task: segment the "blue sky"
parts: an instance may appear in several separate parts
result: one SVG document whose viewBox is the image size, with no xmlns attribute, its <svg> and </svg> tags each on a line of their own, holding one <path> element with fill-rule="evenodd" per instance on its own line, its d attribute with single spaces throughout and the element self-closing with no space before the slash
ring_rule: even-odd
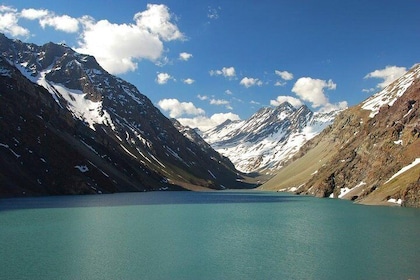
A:
<svg viewBox="0 0 420 280">
<path fill-rule="evenodd" d="M 167 117 L 175 117 L 185 124 L 203 129 L 209 128 L 227 119 L 247 119 L 261 107 L 275 106 L 287 99 L 295 106 L 305 104 L 315 111 L 324 111 L 356 105 L 402 74 L 420 60 L 420 0 L 390 1 L 339 1 L 333 0 L 307 1 L 238 1 L 163 1 L 157 2 L 137 1 L 78 1 L 17 0 L 0 2 L 0 29 L 6 36 L 41 45 L 47 42 L 63 42 L 79 51 L 93 55 L 106 70 L 132 83 L 156 105 Z"/>
</svg>

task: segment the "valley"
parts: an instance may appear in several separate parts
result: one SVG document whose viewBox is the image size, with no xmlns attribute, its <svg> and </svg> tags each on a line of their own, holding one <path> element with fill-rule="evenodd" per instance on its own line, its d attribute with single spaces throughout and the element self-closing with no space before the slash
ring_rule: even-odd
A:
<svg viewBox="0 0 420 280">
<path fill-rule="evenodd" d="M 168 119 L 133 85 L 109 73 L 98 64 L 94 57 L 80 54 L 63 44 L 50 43 L 40 46 L 10 39 L 0 35 L 0 76 L 1 124 L 0 149 L 2 169 L 0 173 L 0 196 L 24 196 L 178 190 L 195 190 L 256 189 L 268 191 L 283 191 L 316 196 L 346 199 L 368 204 L 398 205 L 420 207 L 420 178 L 418 161 L 420 157 L 420 65 L 416 65 L 404 75 L 360 104 L 347 109 L 313 112 L 306 105 L 294 106 L 286 101 L 277 106 L 261 108 L 247 120 L 235 121 L 228 120 L 212 129 L 201 132 L 183 125 L 175 119 Z"/>
</svg>

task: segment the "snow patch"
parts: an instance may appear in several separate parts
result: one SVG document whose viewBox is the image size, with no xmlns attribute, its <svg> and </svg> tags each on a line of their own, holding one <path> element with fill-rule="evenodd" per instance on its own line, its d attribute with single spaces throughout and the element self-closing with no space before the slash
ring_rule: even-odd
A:
<svg viewBox="0 0 420 280">
<path fill-rule="evenodd" d="M 68 107 L 75 117 L 86 122 L 92 130 L 95 130 L 94 124 L 104 124 L 110 126 L 114 129 L 115 126 L 113 124 L 109 113 L 102 108 L 102 101 L 94 102 L 86 98 L 86 94 L 79 90 L 75 90 L 66 88 L 63 85 L 50 83 L 58 92 L 68 103 L 69 105 Z"/>
<path fill-rule="evenodd" d="M 406 166 L 401 169 L 396 173 L 389 179 L 385 182 L 385 184 L 389 182 L 398 176 L 420 163 L 420 158 L 416 158 L 412 163 Z"/>
<path fill-rule="evenodd" d="M 393 142 L 395 143 L 393 144 L 399 145 L 403 145 L 403 140 L 398 140 Z"/>
<path fill-rule="evenodd" d="M 136 156 L 132 153 L 126 148 L 121 144 L 120 143 L 121 148 L 128 154 L 134 158 L 137 159 L 137 156 Z"/>
<path fill-rule="evenodd" d="M 340 195 L 339 193 L 338 198 L 342 198 L 343 197 L 351 191 L 353 189 L 347 188 L 349 187 L 345 187 L 340 189 Z"/>
<path fill-rule="evenodd" d="M 408 72 L 397 80 L 386 87 L 382 90 L 372 96 L 362 103 L 362 109 L 366 110 L 371 111 L 369 117 L 372 118 L 379 113 L 380 108 L 384 106 L 392 106 L 399 97 L 401 97 L 412 84 L 416 78 L 420 76 L 420 64 L 413 70 Z"/>
<path fill-rule="evenodd" d="M 387 202 L 394 203 L 400 205 L 401 205 L 403 201 L 401 200 L 403 199 L 398 198 L 400 199 L 391 198 L 387 200 Z"/>
<path fill-rule="evenodd" d="M 215 175 L 209 170 L 208 169 L 208 173 L 215 179 L 217 179 Z"/>
<path fill-rule="evenodd" d="M 89 171 L 89 168 L 85 165 L 77 165 L 73 167 L 77 169 L 81 172 L 84 173 Z"/>
<path fill-rule="evenodd" d="M 0 142 L 0 147 L 2 147 L 6 148 L 17 158 L 21 157 L 21 155 L 17 154 L 14 150 L 9 147 L 9 145 L 1 143 Z"/>
</svg>

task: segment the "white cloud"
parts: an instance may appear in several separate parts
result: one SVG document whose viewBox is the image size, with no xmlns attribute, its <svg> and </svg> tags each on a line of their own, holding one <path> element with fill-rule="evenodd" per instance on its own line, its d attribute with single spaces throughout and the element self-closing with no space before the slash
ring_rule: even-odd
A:
<svg viewBox="0 0 420 280">
<path fill-rule="evenodd" d="M 300 99 L 290 96 L 278 96 L 275 100 L 271 100 L 270 103 L 273 106 L 278 106 L 281 104 L 285 102 L 288 102 L 293 106 L 297 108 L 303 105 L 303 103 Z"/>
<path fill-rule="evenodd" d="M 203 96 L 199 94 L 198 93 L 197 98 L 198 98 L 203 101 L 208 99 L 209 97 L 205 95 Z"/>
<path fill-rule="evenodd" d="M 287 84 L 286 82 L 276 81 L 277 82 L 273 85 L 278 86 L 283 86 Z"/>
<path fill-rule="evenodd" d="M 371 93 L 375 91 L 377 89 L 373 88 L 370 88 L 366 89 L 362 89 L 362 92 L 369 93 Z"/>
<path fill-rule="evenodd" d="M 184 115 L 192 115 L 196 116 L 198 115 L 202 115 L 206 112 L 203 109 L 195 107 L 195 105 L 191 102 L 181 102 L 176 99 L 163 99 L 158 102 L 158 106 L 163 110 L 169 112 L 169 116 L 172 118 L 176 118 L 180 117 Z"/>
<path fill-rule="evenodd" d="M 329 101 L 324 92 L 324 89 L 331 90 L 336 90 L 336 84 L 332 80 L 324 81 L 326 80 L 315 79 L 308 77 L 303 77 L 298 79 L 292 89 L 292 92 L 296 93 L 302 100 L 306 101 L 311 102 L 313 107 L 315 108 L 323 106 L 329 103 Z"/>
<path fill-rule="evenodd" d="M 165 63 L 165 58 L 161 59 L 164 51 L 164 42 L 175 40 L 184 40 L 185 36 L 178 28 L 176 24 L 176 17 L 170 13 L 169 8 L 163 5 L 148 4 L 146 9 L 134 15 L 132 23 L 124 23 L 118 24 L 103 20 L 97 21 L 89 16 L 84 16 L 80 18 L 74 18 L 67 15 L 57 15 L 51 11 L 43 9 L 23 9 L 20 13 L 15 9 L 8 6 L 0 5 L 0 32 L 11 34 L 13 37 L 22 36 L 29 36 L 29 30 L 23 27 L 18 24 L 19 18 L 23 18 L 31 20 L 38 20 L 41 27 L 52 27 L 57 30 L 67 32 L 80 32 L 78 39 L 77 46 L 73 48 L 78 52 L 95 56 L 100 65 L 113 74 L 119 74 L 136 70 L 138 61 L 143 59 L 147 59 L 159 64 Z"/>
<path fill-rule="evenodd" d="M 188 61 L 191 57 L 192 59 L 193 55 L 189 53 L 183 52 L 179 54 L 179 59 L 181 60 Z"/>
<path fill-rule="evenodd" d="M 170 21 L 172 17 L 168 8 L 164 5 L 157 5 L 147 4 L 147 10 L 138 13 L 134 16 L 135 24 L 131 23 L 114 24 L 106 20 L 95 21 L 92 17 L 86 16 L 78 20 L 82 23 L 83 29 L 76 51 L 83 53 L 94 55 L 102 67 L 113 74 L 120 74 L 137 69 L 137 62 L 143 59 L 147 59 L 157 63 L 162 56 L 164 48 L 163 41 L 178 40 L 184 40 L 183 34 L 179 31 L 177 26 Z"/>
<path fill-rule="evenodd" d="M 0 11 L 1 13 L 5 13 L 9 12 L 16 13 L 17 11 L 17 9 L 13 8 L 14 7 L 4 5 L 0 5 Z"/>
<path fill-rule="evenodd" d="M 165 41 L 184 39 L 184 35 L 180 32 L 177 26 L 171 22 L 172 16 L 169 12 L 169 8 L 162 4 L 147 4 L 147 11 L 139 12 L 134 15 L 134 19 L 136 22 L 136 26 L 144 30 L 148 30 L 152 34 L 157 35 Z"/>
<path fill-rule="evenodd" d="M 27 9 L 22 9 L 21 13 L 21 17 L 31 20 L 39 19 L 44 17 L 48 15 L 49 13 L 49 11 L 44 9 L 36 9 L 31 8 Z"/>
<path fill-rule="evenodd" d="M 189 84 L 189 85 L 194 83 L 196 81 L 190 78 L 186 78 L 188 79 L 184 79 L 183 81 L 185 84 Z"/>
<path fill-rule="evenodd" d="M 30 33 L 29 30 L 23 27 L 18 24 L 19 19 L 19 15 L 17 12 L 17 10 L 11 7 L 3 5 L 0 5 L 0 32 L 4 33 L 9 34 L 14 37 L 23 36 L 29 36 Z"/>
<path fill-rule="evenodd" d="M 379 83 L 376 87 L 382 89 L 384 88 L 391 83 L 403 75 L 407 72 L 407 69 L 404 67 L 391 66 L 387 66 L 383 69 L 379 69 L 367 74 L 364 78 L 366 79 L 369 78 L 378 78 L 383 80 L 383 82 Z"/>
<path fill-rule="evenodd" d="M 47 15 L 49 16 L 42 17 L 38 20 L 42 28 L 45 28 L 46 26 L 50 26 L 57 30 L 63 31 L 69 33 L 74 33 L 78 31 L 79 29 L 79 20 L 75 18 L 73 18 L 67 15 L 57 16 L 51 15 Z"/>
<path fill-rule="evenodd" d="M 170 80 L 175 80 L 172 76 L 167 73 L 158 73 L 157 76 L 156 80 L 155 80 L 157 83 L 163 85 L 161 84 L 165 84 Z"/>
<path fill-rule="evenodd" d="M 232 95 L 234 93 L 230 90 L 228 89 L 224 91 L 226 92 L 225 93 L 228 95 Z"/>
<path fill-rule="evenodd" d="M 210 102 L 211 105 L 216 105 L 220 106 L 225 105 L 226 108 L 230 110 L 234 109 L 231 107 L 233 106 L 231 106 L 229 101 L 222 99 L 211 99 Z"/>
<path fill-rule="evenodd" d="M 211 99 L 210 102 L 211 105 L 228 105 L 229 103 L 229 101 L 221 99 Z"/>
<path fill-rule="evenodd" d="M 262 86 L 262 81 L 256 78 L 252 78 L 244 77 L 239 83 L 247 88 L 257 85 L 258 86 Z"/>
<path fill-rule="evenodd" d="M 336 110 L 342 110 L 348 108 L 348 104 L 347 101 L 342 101 L 335 104 L 328 103 L 324 105 L 320 108 L 319 112 L 326 113 Z"/>
<path fill-rule="evenodd" d="M 236 76 L 236 72 L 234 67 L 224 67 L 220 70 L 210 70 L 209 72 L 211 76 L 215 76 L 222 75 L 227 78 L 234 78 Z"/>
<path fill-rule="evenodd" d="M 287 71 L 283 71 L 275 70 L 275 74 L 279 76 L 284 80 L 289 81 L 287 80 L 292 80 L 294 76 L 293 75 L 293 74 Z"/>
<path fill-rule="evenodd" d="M 230 112 L 228 113 L 217 113 L 211 116 L 210 118 L 205 116 L 199 116 L 192 118 L 178 118 L 177 120 L 182 124 L 193 128 L 197 128 L 201 130 L 201 131 L 205 131 L 210 129 L 224 122 L 229 119 L 233 121 L 240 120 L 240 117 L 236 114 Z"/>
<path fill-rule="evenodd" d="M 143 59 L 147 59 L 155 62 L 161 55 L 163 51 L 163 44 L 158 37 L 143 29 L 131 24 L 113 24 L 106 20 L 102 20 L 97 22 L 92 21 L 89 17 L 84 17 L 84 30 L 78 43 L 80 47 L 75 50 L 79 52 L 94 55 L 102 67 L 113 74 L 125 73 L 125 72 L 137 70 L 137 61 Z"/>
<path fill-rule="evenodd" d="M 28 9 L 22 9 L 21 14 L 20 12 L 20 17 L 31 20 L 35 20 L 38 19 L 40 24 L 43 29 L 47 26 L 52 27 L 57 30 L 62 31 L 69 33 L 73 33 L 78 32 L 79 28 L 79 19 L 75 18 L 65 15 L 57 16 L 54 12 L 44 9 L 36 9 L 30 8 Z"/>
</svg>

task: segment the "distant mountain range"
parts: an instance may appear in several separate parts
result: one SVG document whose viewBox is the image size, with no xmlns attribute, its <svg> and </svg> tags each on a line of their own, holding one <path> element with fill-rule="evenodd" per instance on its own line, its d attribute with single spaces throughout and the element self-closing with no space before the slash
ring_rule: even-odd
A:
<svg viewBox="0 0 420 280">
<path fill-rule="evenodd" d="M 404 75 L 382 90 L 358 105 L 344 111 L 337 116 L 332 126 L 328 127 L 321 133 L 306 143 L 288 164 L 280 170 L 274 178 L 262 185 L 260 189 L 271 190 L 292 191 L 297 193 L 314 195 L 321 197 L 331 197 L 349 199 L 368 204 L 399 204 L 405 206 L 420 207 L 420 64 L 417 64 Z"/>
<path fill-rule="evenodd" d="M 227 121 L 216 127 L 203 133 L 203 137 L 206 142 L 210 143 L 212 147 L 220 153 L 229 158 L 235 165 L 237 169 L 243 172 L 260 172 L 272 174 L 277 172 L 284 164 L 288 160 L 297 152 L 303 144 L 318 134 L 326 127 L 332 123 L 339 111 L 332 111 L 328 113 L 314 113 L 308 107 L 304 105 L 299 108 L 295 108 L 289 102 L 285 102 L 276 107 L 271 107 L 263 108 L 246 120 L 240 121 Z"/>
<path fill-rule="evenodd" d="M 65 45 L 50 43 L 40 46 L 9 39 L 1 33 L 0 38 L 0 192 L 0 196 L 88 193 L 104 193 L 125 191 L 198 189 L 202 187 L 214 189 L 235 188 L 249 188 L 231 162 L 208 146 L 203 147 L 183 135 L 152 103 L 131 84 L 106 72 L 97 62 L 94 57 L 77 53 Z"/>
</svg>

